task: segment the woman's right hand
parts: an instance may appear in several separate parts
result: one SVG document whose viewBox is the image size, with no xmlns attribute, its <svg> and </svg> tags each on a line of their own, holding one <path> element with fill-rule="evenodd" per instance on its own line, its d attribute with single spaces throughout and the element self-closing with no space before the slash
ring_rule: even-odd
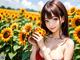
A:
<svg viewBox="0 0 80 60">
<path fill-rule="evenodd" d="M 31 36 L 28 38 L 28 42 L 34 46 L 38 47 L 37 43 Z"/>
</svg>

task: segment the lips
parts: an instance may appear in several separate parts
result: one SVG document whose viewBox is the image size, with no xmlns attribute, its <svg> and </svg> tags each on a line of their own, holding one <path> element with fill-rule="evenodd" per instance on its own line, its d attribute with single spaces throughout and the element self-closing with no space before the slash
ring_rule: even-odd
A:
<svg viewBox="0 0 80 60">
<path fill-rule="evenodd" d="M 50 28 L 50 29 L 54 29 L 55 27 L 54 28 Z"/>
</svg>

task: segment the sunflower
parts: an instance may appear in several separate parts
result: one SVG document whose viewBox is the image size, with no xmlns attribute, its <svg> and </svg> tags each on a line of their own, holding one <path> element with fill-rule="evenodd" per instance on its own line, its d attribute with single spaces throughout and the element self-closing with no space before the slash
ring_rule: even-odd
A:
<svg viewBox="0 0 80 60">
<path fill-rule="evenodd" d="M 79 15 L 75 15 L 73 19 L 71 21 L 72 27 L 75 28 L 75 27 L 80 25 L 80 16 Z"/>
<path fill-rule="evenodd" d="M 75 28 L 73 35 L 75 40 L 80 43 L 80 26 L 79 26 Z"/>
<path fill-rule="evenodd" d="M 18 17 L 18 15 L 14 15 L 13 20 L 16 20 Z"/>
<path fill-rule="evenodd" d="M 6 22 L 10 23 L 12 21 L 11 17 L 7 17 L 6 20 Z"/>
<path fill-rule="evenodd" d="M 26 10 L 24 8 L 20 8 L 20 13 L 25 13 Z"/>
<path fill-rule="evenodd" d="M 36 25 L 41 26 L 41 21 L 40 20 L 36 20 Z"/>
<path fill-rule="evenodd" d="M 26 35 L 29 35 L 27 34 L 29 33 L 25 34 L 27 33 L 21 31 L 19 34 L 19 44 L 21 45 L 25 45 L 26 43 Z"/>
<path fill-rule="evenodd" d="M 7 17 L 6 16 L 6 13 L 3 13 L 3 18 Z"/>
<path fill-rule="evenodd" d="M 2 21 L 3 17 L 0 13 L 0 21 L 1 19 Z"/>
<path fill-rule="evenodd" d="M 71 27 L 71 20 L 74 18 L 68 18 L 68 26 Z"/>
<path fill-rule="evenodd" d="M 2 38 L 2 34 L 0 32 L 0 38 Z"/>
<path fill-rule="evenodd" d="M 73 15 L 76 11 L 76 7 L 71 7 L 69 11 L 68 9 L 68 14 L 69 16 Z"/>
<path fill-rule="evenodd" d="M 18 29 L 18 24 L 17 23 L 13 23 L 10 27 L 12 30 L 17 29 Z"/>
<path fill-rule="evenodd" d="M 13 36 L 13 32 L 11 28 L 4 28 L 1 33 L 2 33 L 2 39 L 4 42 L 8 42 L 11 37 Z"/>
<path fill-rule="evenodd" d="M 36 18 L 35 16 L 33 17 L 34 19 L 33 18 L 34 21 L 39 20 L 37 16 Z"/>
<path fill-rule="evenodd" d="M 28 14 L 26 12 L 24 15 L 25 18 L 28 18 Z"/>
<path fill-rule="evenodd" d="M 77 15 L 80 15 L 80 9 L 77 9 L 76 12 Z"/>
<path fill-rule="evenodd" d="M 46 32 L 45 30 L 40 27 L 36 27 L 34 30 L 34 32 L 37 32 L 43 36 L 45 36 Z"/>
<path fill-rule="evenodd" d="M 0 14 L 3 15 L 4 12 L 2 11 Z"/>
<path fill-rule="evenodd" d="M 33 20 L 34 20 L 34 16 L 33 15 L 29 15 L 28 18 L 28 19 Z"/>
<path fill-rule="evenodd" d="M 25 26 L 21 29 L 24 30 L 26 31 L 24 32 L 31 32 L 33 24 L 32 26 L 32 23 L 29 23 L 25 24 Z"/>
</svg>

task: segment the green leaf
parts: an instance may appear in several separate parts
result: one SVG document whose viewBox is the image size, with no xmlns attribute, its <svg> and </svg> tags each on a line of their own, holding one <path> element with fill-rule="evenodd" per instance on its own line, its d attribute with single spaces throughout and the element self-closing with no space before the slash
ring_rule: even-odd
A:
<svg viewBox="0 0 80 60">
<path fill-rule="evenodd" d="M 12 53 L 12 52 L 8 54 L 11 60 L 17 53 Z"/>
<path fill-rule="evenodd" d="M 70 28 L 69 26 L 68 31 L 73 31 L 75 29 L 71 27 Z"/>
<path fill-rule="evenodd" d="M 77 59 L 75 60 L 80 59 L 80 55 L 77 55 L 76 58 Z"/>
<path fill-rule="evenodd" d="M 68 18 L 73 18 L 75 16 L 68 16 Z"/>
<path fill-rule="evenodd" d="M 13 36 L 13 41 L 15 41 L 16 42 L 18 38 L 17 36 Z"/>
<path fill-rule="evenodd" d="M 14 45 L 13 47 L 14 51 L 15 51 L 21 47 L 22 46 Z"/>
<path fill-rule="evenodd" d="M 16 29 L 14 29 L 14 33 L 17 33 L 17 35 L 20 31 Z"/>
<path fill-rule="evenodd" d="M 7 55 L 3 52 L 2 53 L 1 51 L 0 56 L 2 55 L 5 56 Z"/>
<path fill-rule="evenodd" d="M 0 55 L 0 60 L 5 60 L 6 55 L 3 51 Z"/>
<path fill-rule="evenodd" d="M 27 51 L 22 53 L 22 60 L 30 60 L 30 54 L 31 52 L 27 50 Z"/>
<path fill-rule="evenodd" d="M 70 31 L 69 34 L 73 34 L 74 30 L 72 31 Z"/>
<path fill-rule="evenodd" d="M 75 46 L 75 50 L 78 49 L 80 49 L 80 44 L 76 44 Z"/>
<path fill-rule="evenodd" d="M 27 43 L 23 49 L 24 50 L 26 50 L 28 48 L 28 44 Z"/>
</svg>

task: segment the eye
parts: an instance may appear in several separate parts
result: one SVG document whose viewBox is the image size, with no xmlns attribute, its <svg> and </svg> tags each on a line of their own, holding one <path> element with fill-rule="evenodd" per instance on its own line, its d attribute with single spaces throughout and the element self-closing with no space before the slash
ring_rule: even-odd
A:
<svg viewBox="0 0 80 60">
<path fill-rule="evenodd" d="M 45 17 L 45 22 L 50 22 L 48 20 L 50 19 L 46 18 Z"/>
<path fill-rule="evenodd" d="M 45 22 L 50 22 L 47 20 L 45 20 Z"/>
<path fill-rule="evenodd" d="M 58 18 L 56 17 L 54 18 L 52 19 L 54 20 L 58 20 Z"/>
</svg>

